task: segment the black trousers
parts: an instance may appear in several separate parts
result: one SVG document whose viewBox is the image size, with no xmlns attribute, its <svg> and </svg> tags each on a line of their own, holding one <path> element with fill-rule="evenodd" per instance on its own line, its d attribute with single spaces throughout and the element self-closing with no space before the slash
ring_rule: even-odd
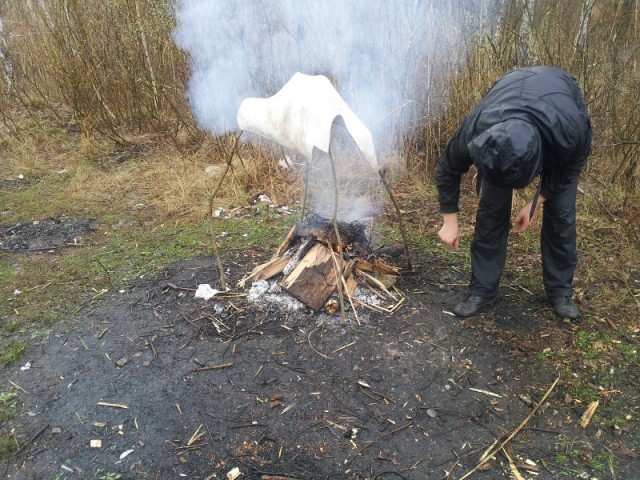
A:
<svg viewBox="0 0 640 480">
<path fill-rule="evenodd" d="M 471 246 L 471 256 L 472 270 L 469 293 L 484 296 L 497 296 L 500 281 L 506 260 L 508 235 L 511 227 L 512 189 L 506 189 L 494 186 L 485 181 L 482 186 L 482 192 L 476 216 L 475 231 Z M 576 198 L 578 178 L 569 187 L 544 203 L 542 215 L 541 247 L 544 287 L 548 297 L 571 296 L 573 292 L 573 277 L 578 260 L 576 241 Z"/>
</svg>

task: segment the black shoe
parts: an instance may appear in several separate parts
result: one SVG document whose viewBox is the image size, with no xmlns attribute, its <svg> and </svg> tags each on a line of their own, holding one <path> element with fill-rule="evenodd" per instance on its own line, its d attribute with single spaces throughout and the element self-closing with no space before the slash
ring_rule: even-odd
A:
<svg viewBox="0 0 640 480">
<path fill-rule="evenodd" d="M 568 318 L 572 320 L 576 320 L 580 316 L 579 310 L 577 306 L 573 300 L 571 296 L 563 296 L 559 297 L 550 297 L 549 299 L 552 305 L 555 312 L 559 317 Z"/>
<path fill-rule="evenodd" d="M 453 312 L 456 316 L 464 318 L 473 316 L 484 306 L 492 304 L 496 300 L 496 296 L 482 296 L 471 294 L 464 300 L 453 307 Z"/>
</svg>

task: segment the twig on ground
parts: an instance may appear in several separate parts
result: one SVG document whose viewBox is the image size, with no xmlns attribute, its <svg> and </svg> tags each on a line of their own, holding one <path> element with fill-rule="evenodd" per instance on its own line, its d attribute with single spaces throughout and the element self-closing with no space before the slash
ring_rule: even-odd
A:
<svg viewBox="0 0 640 480">
<path fill-rule="evenodd" d="M 49 427 L 49 424 L 47 424 L 34 435 L 24 444 L 15 452 L 16 455 L 22 452 L 26 447 L 31 445 L 37 438 L 39 436 Z"/>
<path fill-rule="evenodd" d="M 223 369 L 232 367 L 234 365 L 233 361 L 228 363 L 215 365 L 201 367 L 194 370 L 197 372 L 199 372 L 213 370 Z"/>
<path fill-rule="evenodd" d="M 398 428 L 384 433 L 368 443 L 358 450 L 350 459 L 345 462 L 346 465 L 350 463 L 365 450 L 371 446 L 377 443 L 382 439 L 397 433 L 407 428 L 413 424 L 410 422 Z"/>
<path fill-rule="evenodd" d="M 506 458 L 508 462 L 510 470 L 513 476 L 516 480 L 524 480 L 517 467 L 508 453 L 505 448 L 502 448 L 501 450 L 503 454 Z"/>
<path fill-rule="evenodd" d="M 310 347 L 316 353 L 324 358 L 331 360 L 334 358 L 330 357 L 322 353 L 315 348 L 314 347 L 311 342 L 311 337 L 313 333 L 319 329 L 320 328 L 316 328 L 309 333 L 307 340 Z"/>
<path fill-rule="evenodd" d="M 469 390 L 479 393 L 485 394 L 486 395 L 495 397 L 502 398 L 502 395 L 489 391 L 481 389 L 473 388 L 474 387 L 469 387 Z"/>
<path fill-rule="evenodd" d="M 479 463 L 470 471 L 458 480 L 463 480 L 469 477 L 480 468 L 499 451 L 505 447 L 522 429 L 535 414 L 541 405 L 543 405 L 546 400 L 553 390 L 561 378 L 559 376 L 549 388 L 540 401 L 536 404 L 528 415 L 520 424 L 506 439 L 501 442 L 495 441 L 492 445 L 483 455 Z M 496 443 L 500 443 L 497 448 L 492 448 Z"/>
<path fill-rule="evenodd" d="M 103 402 L 102 401 L 97 403 L 98 406 L 102 406 L 107 407 L 122 409 L 126 409 L 130 408 L 126 405 L 124 404 L 117 404 L 115 403 Z"/>
<path fill-rule="evenodd" d="M 201 432 L 201 430 L 203 426 L 201 423 L 196 430 L 187 442 L 187 446 L 191 446 L 196 442 L 201 439 L 205 432 Z"/>
<path fill-rule="evenodd" d="M 354 304 L 352 296 L 349 293 L 347 286 L 346 280 L 344 277 L 344 275 L 340 274 L 339 278 L 342 283 L 343 287 L 343 290 L 346 295 L 348 299 L 355 317 L 356 321 L 359 326 L 361 325 L 357 312 L 357 310 Z"/>
<path fill-rule="evenodd" d="M 17 389 L 21 391 L 26 394 L 30 393 L 29 392 L 23 388 L 12 381 L 10 380 L 8 380 L 9 383 Z"/>
<path fill-rule="evenodd" d="M 357 343 L 357 342 L 354 341 L 350 343 L 341 347 L 339 347 L 331 352 L 334 354 L 347 348 Z"/>
</svg>

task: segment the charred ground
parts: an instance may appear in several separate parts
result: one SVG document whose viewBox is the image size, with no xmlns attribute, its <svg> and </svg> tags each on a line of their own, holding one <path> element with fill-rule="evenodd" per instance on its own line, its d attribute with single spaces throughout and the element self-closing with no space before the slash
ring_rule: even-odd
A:
<svg viewBox="0 0 640 480">
<path fill-rule="evenodd" d="M 214 258 L 203 256 L 179 262 L 152 277 L 141 278 L 123 288 L 82 303 L 70 320 L 52 327 L 48 338 L 29 348 L 20 361 L 3 368 L 1 375 L 6 391 L 11 390 L 16 413 L 2 420 L 2 430 L 17 440 L 17 451 L 5 454 L 2 467 L 8 479 L 68 478 L 122 479 L 223 478 L 236 466 L 246 479 L 305 479 L 460 478 L 476 466 L 481 455 L 496 439 L 504 439 L 519 426 L 559 376 L 560 381 L 539 410 L 504 448 L 526 478 L 526 460 L 532 460 L 540 478 L 634 478 L 640 466 L 633 402 L 637 400 L 638 378 L 632 367 L 613 384 L 604 377 L 587 383 L 600 403 L 601 421 L 580 428 L 587 402 L 581 401 L 574 381 L 585 367 L 583 357 L 569 354 L 580 340 L 580 327 L 559 321 L 536 293 L 510 288 L 492 311 L 470 320 L 459 320 L 446 312 L 461 294 L 467 279 L 463 269 L 414 249 L 414 270 L 404 273 L 398 285 L 407 301 L 394 316 L 360 310 L 358 317 L 285 311 L 269 304 L 250 304 L 242 291 L 233 291 L 205 302 L 192 294 L 199 283 L 215 284 L 218 276 Z M 225 257 L 232 285 L 271 253 L 243 251 Z M 474 479 L 507 478 L 509 468 L 503 453 L 469 477 Z M 621 398 L 632 405 L 615 417 Z M 593 314 L 586 303 L 582 305 L 587 319 Z M 557 362 L 557 352 L 567 358 Z"/>
</svg>

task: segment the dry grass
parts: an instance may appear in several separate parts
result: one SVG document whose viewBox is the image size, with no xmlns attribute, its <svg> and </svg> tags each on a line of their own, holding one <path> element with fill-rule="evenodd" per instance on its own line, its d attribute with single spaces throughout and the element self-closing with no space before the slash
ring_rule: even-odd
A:
<svg viewBox="0 0 640 480">
<path fill-rule="evenodd" d="M 146 207 L 167 216 L 200 219 L 206 215 L 209 195 L 216 187 L 225 169 L 228 151 L 223 143 L 216 139 L 207 139 L 200 148 L 186 151 L 172 143 L 160 143 L 150 136 L 129 137 L 128 141 L 133 145 L 143 145 L 140 152 L 133 151 L 130 158 L 120 163 L 116 160 L 122 153 L 120 149 L 114 149 L 109 141 L 88 140 L 83 136 L 66 134 L 51 127 L 33 127 L 20 139 L 7 135 L 1 139 L 7 150 L 1 161 L 3 178 L 16 180 L 19 174 L 25 177 L 23 181 L 11 182 L 14 186 L 40 184 L 41 188 L 31 192 L 32 200 L 24 202 L 14 216 L 27 218 L 38 215 L 44 201 L 58 206 L 56 214 L 72 212 L 97 215 L 113 209 L 125 212 Z M 298 173 L 286 171 L 278 165 L 277 159 L 258 146 L 243 146 L 234 157 L 231 168 L 222 182 L 215 205 L 226 209 L 247 205 L 252 198 L 264 193 L 279 205 L 297 200 L 301 194 Z M 65 185 L 63 193 L 56 193 L 60 181 Z"/>
</svg>

